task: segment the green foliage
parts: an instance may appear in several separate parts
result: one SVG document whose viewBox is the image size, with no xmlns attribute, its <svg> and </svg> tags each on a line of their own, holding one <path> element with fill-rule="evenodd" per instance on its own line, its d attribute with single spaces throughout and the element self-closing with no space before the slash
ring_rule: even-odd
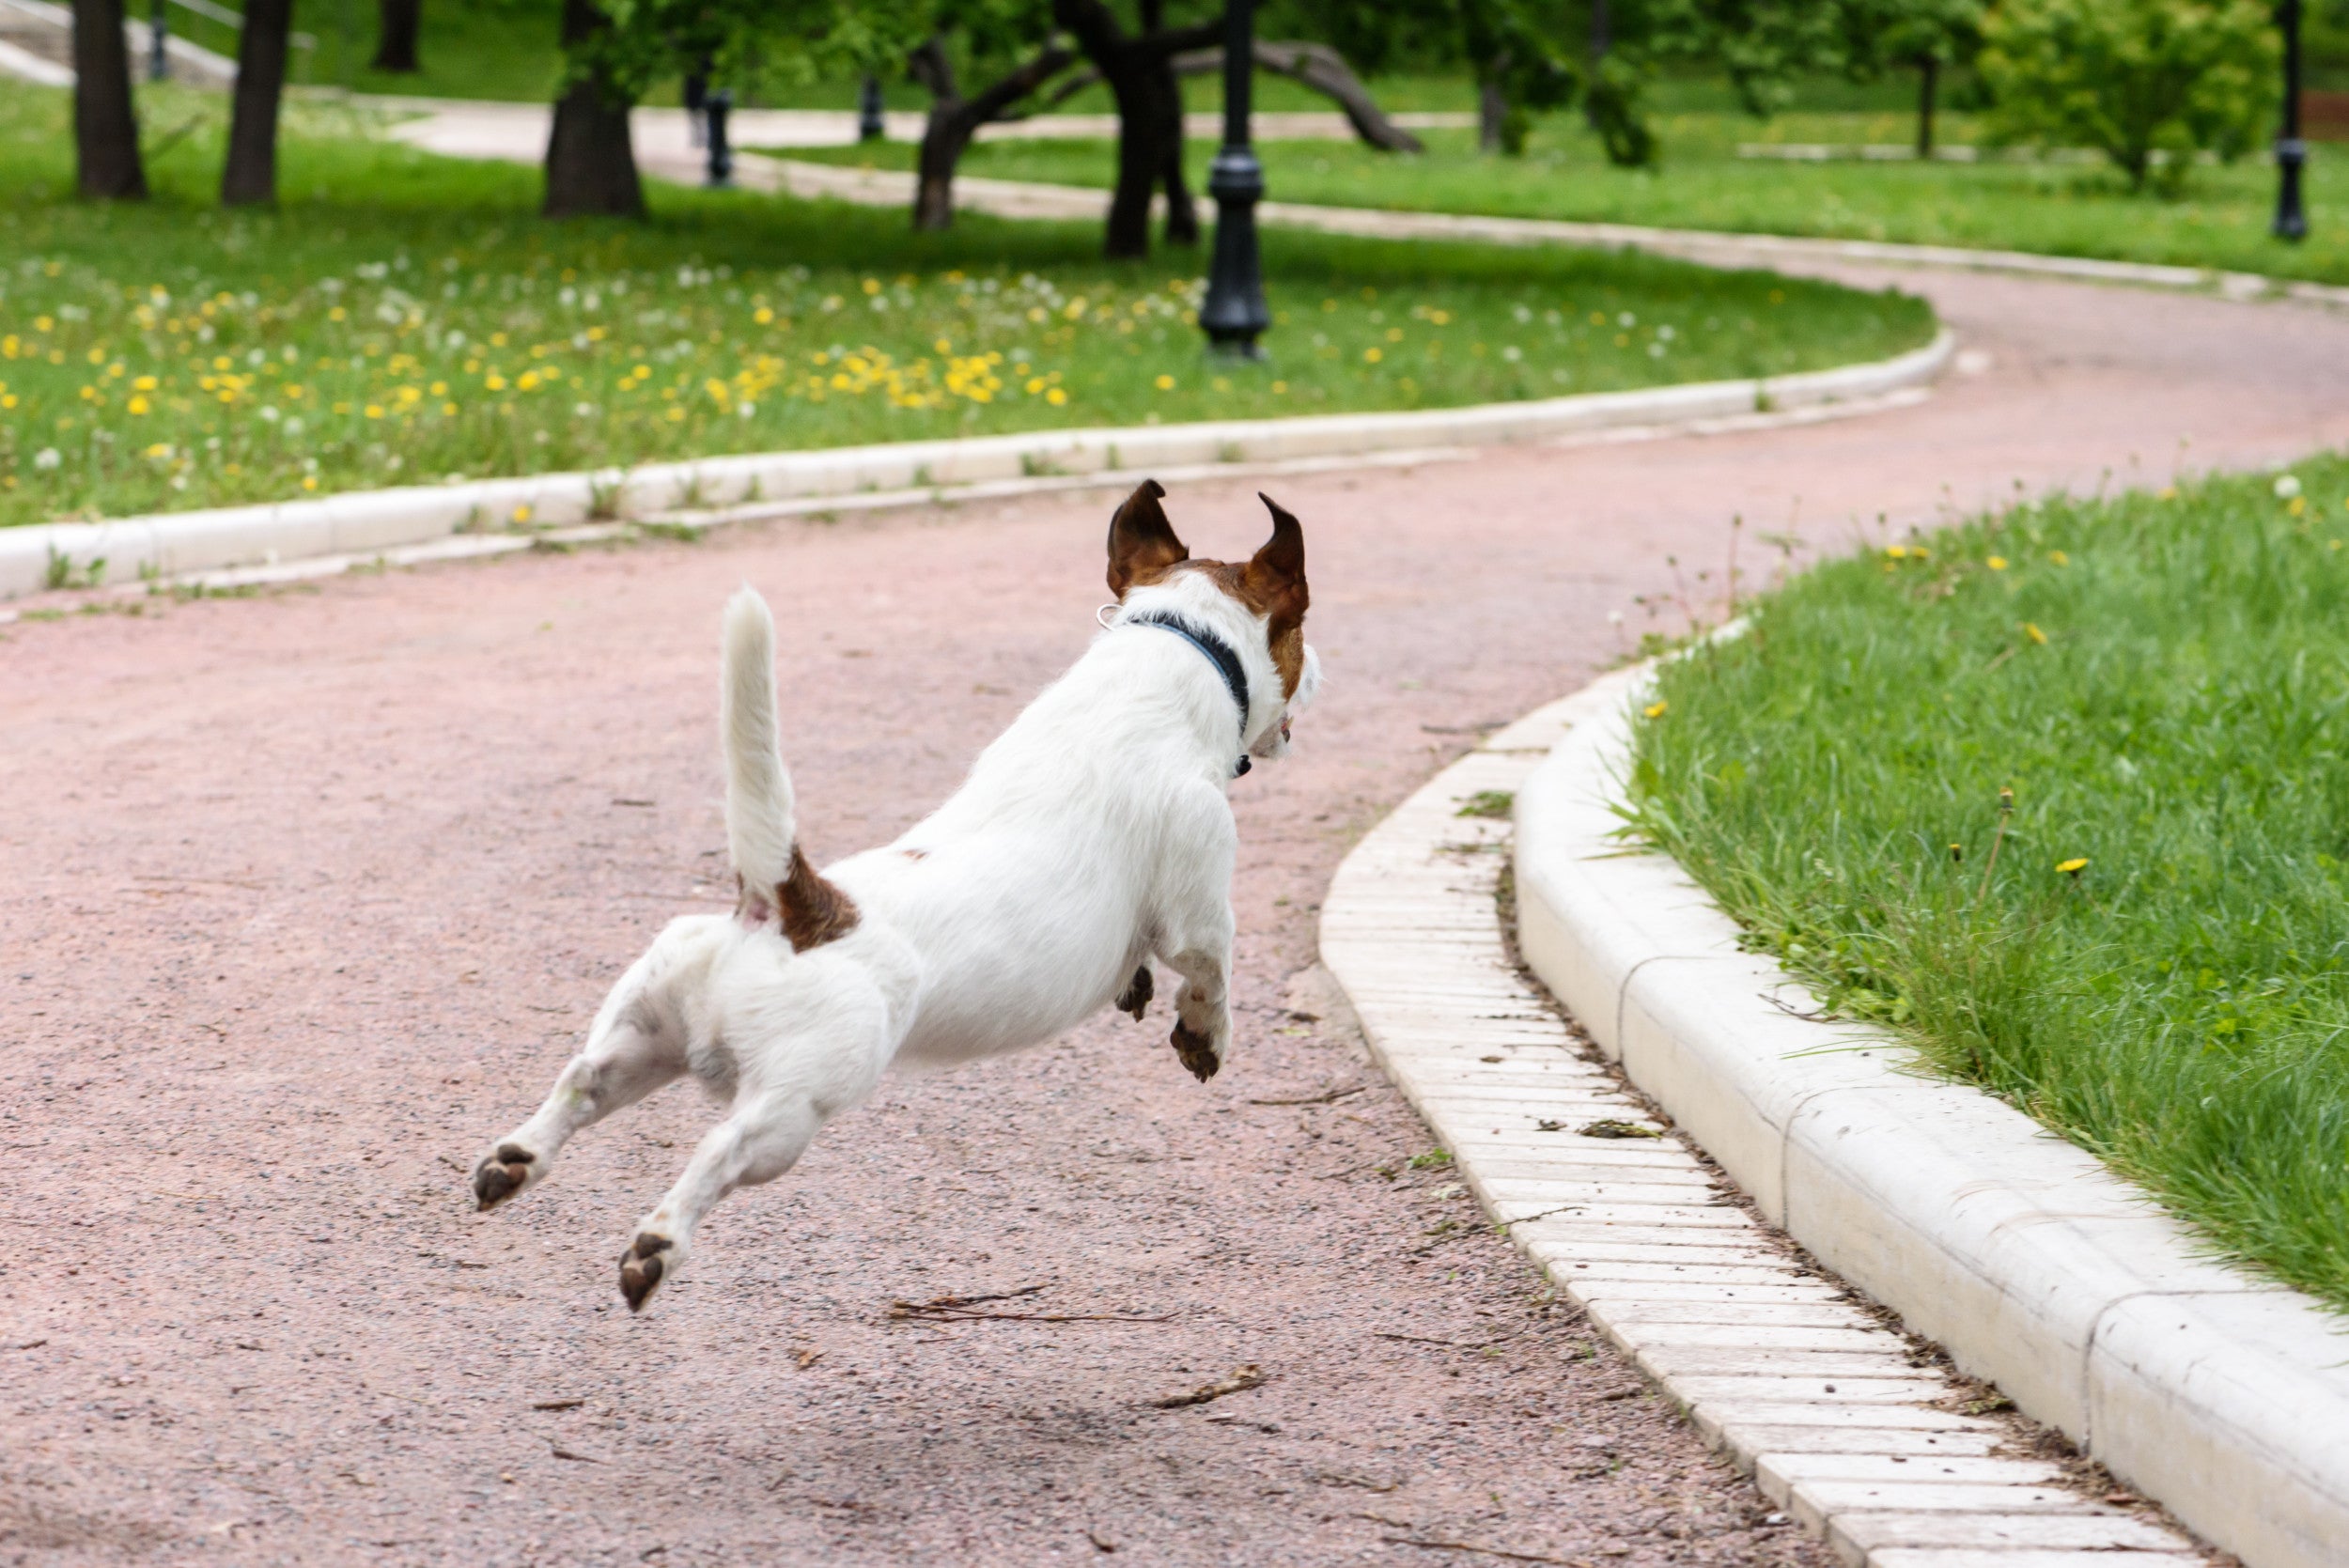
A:
<svg viewBox="0 0 2349 1568">
<path fill-rule="evenodd" d="M 1995 98 L 1993 128 L 2002 140 L 2095 147 L 2125 173 L 2134 190 L 2153 183 L 2172 193 L 2182 185 L 2195 152 L 2208 150 L 2232 163 L 2256 145 L 2272 119 L 2279 43 L 2269 10 L 2256 0 L 2005 0 L 1988 20 L 1980 68 Z"/>
<path fill-rule="evenodd" d="M 2349 948 L 2341 938 L 2349 873 L 2349 460 L 2326 456 L 2279 476 L 2239 477 L 2103 501 L 2054 499 L 1831 562 L 1751 604 L 1748 636 L 1699 649 L 1658 672 L 1663 710 L 1638 727 L 1631 790 L 1640 826 L 1838 1012 L 1895 1029 L 1943 1073 L 1990 1089 L 2139 1180 L 2218 1242 L 2296 1284 L 2349 1307 Z"/>
</svg>

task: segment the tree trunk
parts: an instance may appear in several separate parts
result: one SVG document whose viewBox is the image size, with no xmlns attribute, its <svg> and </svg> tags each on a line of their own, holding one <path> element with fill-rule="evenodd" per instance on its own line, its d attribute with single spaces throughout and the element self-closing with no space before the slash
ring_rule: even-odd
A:
<svg viewBox="0 0 2349 1568">
<path fill-rule="evenodd" d="M 414 73 L 420 70 L 418 53 L 422 0 L 379 0 L 379 46 L 369 67 L 373 70 L 391 73 Z"/>
<path fill-rule="evenodd" d="M 1917 154 L 1920 160 L 1931 160 L 1935 149 L 1935 117 L 1939 61 L 1936 55 L 1929 53 L 1919 57 L 1920 86 Z"/>
<path fill-rule="evenodd" d="M 633 155 L 628 101 L 591 69 L 578 77 L 557 101 L 546 157 L 543 216 L 557 217 L 603 215 L 639 217 L 646 213 L 642 187 Z M 589 0 L 565 0 L 562 37 L 568 50 L 610 26 L 609 19 Z"/>
<path fill-rule="evenodd" d="M 1164 240 L 1168 244 L 1196 245 L 1201 234 L 1195 205 L 1186 182 L 1183 165 L 1185 133 L 1181 87 L 1170 55 L 1160 55 L 1152 62 L 1150 87 L 1157 103 L 1159 170 L 1157 184 L 1163 189 L 1167 204 L 1164 224 Z"/>
<path fill-rule="evenodd" d="M 1488 77 L 1479 82 L 1479 150 L 1488 153 L 1502 149 L 1505 142 L 1508 107 L 1505 97 L 1498 81 Z"/>
<path fill-rule="evenodd" d="M 918 157 L 912 224 L 917 230 L 935 231 L 950 227 L 954 217 L 953 180 L 959 161 L 981 125 L 1007 117 L 1008 107 L 1030 95 L 1074 60 L 1067 49 L 1049 47 L 970 100 L 962 98 L 942 40 L 934 36 L 910 54 L 908 75 L 929 90 L 932 100 Z"/>
<path fill-rule="evenodd" d="M 280 103 L 286 67 L 292 0 L 246 0 L 240 39 L 230 132 L 221 190 L 223 206 L 270 204 L 275 201 L 275 158 Z"/>
<path fill-rule="evenodd" d="M 140 153 L 121 5 L 121 0 L 75 0 L 71 49 L 75 75 L 74 106 L 78 192 L 85 197 L 100 199 L 144 199 L 148 194 Z"/>
<path fill-rule="evenodd" d="M 1173 81 L 1170 56 L 1215 42 L 1221 31 L 1220 23 L 1172 30 L 1151 29 L 1139 38 L 1127 35 L 1101 0 L 1052 0 L 1054 24 L 1073 37 L 1112 93 L 1119 118 L 1118 172 L 1105 230 L 1104 254 L 1111 258 L 1138 258 L 1149 255 L 1148 215 L 1153 190 L 1164 181 L 1173 191 L 1181 187 L 1177 169 L 1170 180 L 1169 157 L 1179 157 L 1179 95 L 1173 100 L 1174 126 L 1168 126 L 1169 102 L 1159 83 Z M 1155 5 L 1144 12 L 1145 23 L 1159 14 Z M 1170 200 L 1170 235 L 1175 204 Z"/>
</svg>

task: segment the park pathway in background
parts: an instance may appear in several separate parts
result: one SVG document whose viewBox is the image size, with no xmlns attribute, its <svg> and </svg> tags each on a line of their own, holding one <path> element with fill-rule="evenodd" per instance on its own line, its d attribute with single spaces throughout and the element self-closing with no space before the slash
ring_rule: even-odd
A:
<svg viewBox="0 0 2349 1568">
<path fill-rule="evenodd" d="M 1 1561 L 857 1562 L 1436 1563 L 1453 1541 L 1591 1566 L 1824 1563 L 1481 1224 L 1315 984 L 1315 908 L 1333 865 L 1371 824 L 1484 730 L 1586 682 L 1665 606 L 1717 607 L 1735 514 L 1750 584 L 1775 567 L 1769 536 L 1801 538 L 1794 561 L 2024 491 L 2164 483 L 2178 467 L 2254 466 L 2349 439 L 2349 315 L 2005 276 L 1840 270 L 1838 276 L 1928 293 L 1970 355 L 1928 402 L 1864 418 L 1747 433 L 1490 451 L 1476 461 L 1268 483 L 1304 520 L 1328 691 L 1299 725 L 1297 755 L 1238 780 L 1237 1044 L 1223 1075 L 1200 1087 L 1172 1059 L 1162 1008 L 1141 1027 L 1112 1015 L 1037 1052 L 885 1089 L 829 1129 L 797 1173 L 720 1210 L 689 1272 L 637 1320 L 617 1304 L 614 1258 L 711 1113 L 680 1087 L 582 1137 L 554 1180 L 506 1213 L 470 1214 L 463 1172 L 484 1141 L 534 1104 L 613 978 L 667 917 L 727 905 L 714 732 L 718 609 L 741 581 L 766 591 L 779 618 L 785 733 L 809 846 L 824 859 L 893 836 L 950 790 L 974 753 L 1093 635 L 1108 496 L 1066 494 L 731 530 L 704 540 L 335 580 L 315 589 L 18 625 L 0 634 L 0 1234 Z M 1252 484 L 1186 484 L 1168 507 L 1195 551 L 1229 557 L 1266 532 Z M 964 1320 L 892 1306 L 1037 1288 Z M 1264 1383 L 1200 1405 L 1158 1405 L 1252 1364 Z"/>
</svg>

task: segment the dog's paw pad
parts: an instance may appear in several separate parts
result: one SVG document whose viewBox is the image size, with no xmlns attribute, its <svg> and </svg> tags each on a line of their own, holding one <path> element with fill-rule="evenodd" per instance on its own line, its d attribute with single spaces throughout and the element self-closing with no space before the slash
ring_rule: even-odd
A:
<svg viewBox="0 0 2349 1568">
<path fill-rule="evenodd" d="M 1221 1067 L 1221 1058 L 1208 1035 L 1191 1030 L 1179 1020 L 1171 1033 L 1170 1040 L 1180 1063 L 1203 1083 L 1211 1079 Z"/>
<path fill-rule="evenodd" d="M 640 1233 L 623 1255 L 620 1264 L 620 1290 L 631 1312 L 639 1312 L 664 1276 L 666 1269 L 662 1254 L 671 1250 L 674 1245 L 670 1238 L 648 1233 Z"/>
<path fill-rule="evenodd" d="M 1141 1021 L 1154 995 L 1154 981 L 1151 970 L 1146 964 L 1137 969 L 1126 990 L 1115 1000 L 1114 1006 L 1119 1010 L 1127 1013 L 1137 1021 Z"/>
<path fill-rule="evenodd" d="M 485 1211 L 496 1206 L 521 1190 L 528 1183 L 536 1155 L 520 1145 L 509 1142 L 502 1144 L 477 1166 L 473 1178 L 473 1188 L 478 1209 Z"/>
</svg>

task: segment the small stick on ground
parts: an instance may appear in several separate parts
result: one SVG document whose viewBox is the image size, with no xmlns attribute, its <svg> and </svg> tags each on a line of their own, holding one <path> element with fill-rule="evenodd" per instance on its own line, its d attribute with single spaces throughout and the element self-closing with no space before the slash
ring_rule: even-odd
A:
<svg viewBox="0 0 2349 1568">
<path fill-rule="evenodd" d="M 586 1402 L 585 1397 L 572 1397 L 535 1402 L 529 1407 L 535 1411 L 565 1411 L 583 1406 Z"/>
<path fill-rule="evenodd" d="M 1173 1409 L 1206 1404 L 1228 1395 L 1256 1388 L 1268 1379 L 1258 1364 L 1249 1363 L 1237 1368 L 1226 1378 L 1198 1388 L 1189 1392 L 1172 1396 L 1152 1402 L 1153 1408 Z"/>
<path fill-rule="evenodd" d="M 1472 1543 L 1392 1535 L 1381 1538 L 1386 1544 L 1403 1545 L 1423 1548 L 1476 1553 L 1518 1561 L 1546 1564 L 1556 1564 L 1563 1568 L 1576 1568 L 1573 1560 L 1524 1552 Z"/>
<path fill-rule="evenodd" d="M 1258 1106 L 1300 1106 L 1327 1104 L 1363 1091 L 1368 1086 L 1359 1084 L 1342 1088 L 1332 1088 L 1315 1095 L 1297 1097 L 1257 1098 L 1248 1099 L 1243 1103 Z"/>
</svg>

